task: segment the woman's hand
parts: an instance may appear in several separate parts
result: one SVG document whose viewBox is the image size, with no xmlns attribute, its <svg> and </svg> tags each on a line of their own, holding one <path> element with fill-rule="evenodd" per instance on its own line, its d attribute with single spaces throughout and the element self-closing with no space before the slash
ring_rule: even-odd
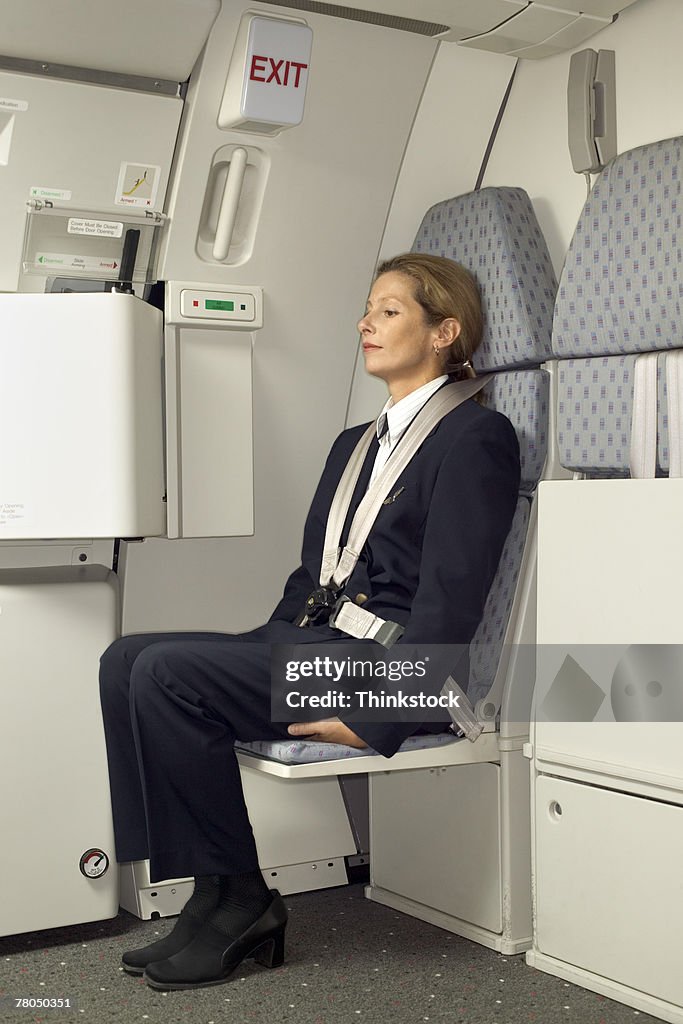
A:
<svg viewBox="0 0 683 1024">
<path fill-rule="evenodd" d="M 294 723 L 288 726 L 288 731 L 292 736 L 304 737 L 317 742 L 335 743 L 358 748 L 364 748 L 368 745 L 342 722 L 338 718 L 305 723 Z"/>
</svg>

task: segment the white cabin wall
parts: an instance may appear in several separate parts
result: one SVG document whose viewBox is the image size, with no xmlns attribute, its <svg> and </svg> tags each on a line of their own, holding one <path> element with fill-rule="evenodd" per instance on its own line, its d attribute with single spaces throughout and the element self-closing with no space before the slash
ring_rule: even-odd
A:
<svg viewBox="0 0 683 1024">
<path fill-rule="evenodd" d="M 586 179 L 572 170 L 567 141 L 567 86 L 570 52 L 536 61 L 521 61 L 484 181 L 484 185 L 520 185 L 529 192 L 556 269 L 560 270 L 587 193 Z M 577 48 L 612 49 L 616 52 L 617 140 L 619 153 L 652 141 L 673 137 L 683 132 L 683 71 L 680 41 L 683 36 L 683 4 L 678 0 L 641 0 L 621 13 L 618 20 Z"/>
<path fill-rule="evenodd" d="M 221 539 L 153 540 L 128 546 L 123 626 L 126 632 L 175 629 L 245 630 L 262 622 L 278 601 L 286 575 L 298 564 L 305 516 L 332 440 L 343 429 L 358 340 L 356 323 L 362 310 L 407 141 L 438 42 L 424 37 L 307 12 L 300 14 L 314 31 L 313 49 L 304 123 L 272 139 L 218 128 L 217 121 L 231 50 L 245 4 L 224 3 L 210 36 L 198 73 L 191 81 L 171 191 L 169 238 L 161 264 L 166 279 L 203 281 L 227 287 L 248 284 L 264 287 L 264 327 L 253 335 L 254 535 Z M 270 159 L 270 170 L 251 258 L 238 265 L 219 265 L 203 259 L 195 244 L 207 174 L 215 152 L 231 143 L 261 147 Z M 262 14 L 293 16 L 298 12 L 267 6 Z"/>
<path fill-rule="evenodd" d="M 467 192 L 474 188 L 491 131 L 515 63 L 512 57 L 464 48 L 448 42 L 441 43 L 415 121 L 392 203 L 381 247 L 381 257 L 385 258 L 410 249 L 423 216 L 428 208 L 441 200 Z M 355 369 L 347 419 L 348 426 L 365 421 L 377 415 L 386 399 L 386 385 L 365 373 L 360 354 Z"/>
</svg>

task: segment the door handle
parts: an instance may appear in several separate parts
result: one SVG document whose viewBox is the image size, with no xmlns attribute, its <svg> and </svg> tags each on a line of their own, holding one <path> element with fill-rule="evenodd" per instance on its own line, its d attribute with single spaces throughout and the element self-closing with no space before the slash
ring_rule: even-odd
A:
<svg viewBox="0 0 683 1024">
<path fill-rule="evenodd" d="M 238 147 L 232 152 L 221 203 L 212 252 L 214 260 L 221 262 L 227 258 L 230 247 L 238 210 L 247 165 L 248 155 L 246 148 Z"/>
</svg>

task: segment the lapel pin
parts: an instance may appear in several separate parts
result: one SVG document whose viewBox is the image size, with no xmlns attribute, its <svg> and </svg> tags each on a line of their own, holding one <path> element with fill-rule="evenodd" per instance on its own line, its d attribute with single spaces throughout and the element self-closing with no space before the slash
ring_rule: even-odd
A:
<svg viewBox="0 0 683 1024">
<path fill-rule="evenodd" d="M 383 501 L 383 505 L 389 505 L 396 501 L 396 500 L 405 489 L 404 487 L 400 487 L 394 494 L 387 498 Z"/>
</svg>

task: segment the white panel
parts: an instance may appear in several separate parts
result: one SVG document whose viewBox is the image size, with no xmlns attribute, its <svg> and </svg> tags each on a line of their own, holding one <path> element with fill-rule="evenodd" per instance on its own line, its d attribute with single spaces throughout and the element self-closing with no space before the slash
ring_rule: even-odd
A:
<svg viewBox="0 0 683 1024">
<path fill-rule="evenodd" d="M 382 773 L 370 776 L 372 884 L 495 932 L 502 930 L 499 765 L 481 764 Z"/>
<path fill-rule="evenodd" d="M 130 295 L 103 293 L 97 294 L 0 295 L 0 436 L 12 440 L 0 451 L 0 539 L 159 535 L 165 528 L 161 402 L 161 312 Z"/>
<path fill-rule="evenodd" d="M 220 6 L 220 0 L 121 0 L 114 4 L 107 0 L 39 0 L 0 0 L 0 55 L 182 82 L 188 78 Z"/>
<path fill-rule="evenodd" d="M 521 61 L 483 185 L 517 185 L 525 188 L 531 197 L 557 272 L 559 272 L 586 196 L 586 181 L 572 170 L 567 141 L 567 87 L 570 53 L 535 61 Z M 682 126 L 677 98 L 683 86 L 679 41 L 683 35 L 683 5 L 677 0 L 640 0 L 623 11 L 616 21 L 591 38 L 591 48 L 616 50 L 617 104 L 617 136 L 619 152 L 650 142 L 680 134 Z M 449 114 L 452 104 L 443 96 L 443 117 Z M 628 72 L 637 66 L 637 76 Z"/>
<path fill-rule="evenodd" d="M 0 541 L 0 569 L 15 569 L 31 567 L 38 568 L 52 566 L 82 566 L 88 564 L 111 567 L 113 563 L 114 540 L 110 539 L 89 540 L 23 541 Z"/>
<path fill-rule="evenodd" d="M 166 363 L 168 374 L 172 369 L 173 383 L 167 393 L 167 413 L 169 537 L 195 537 L 236 536 L 252 534 L 254 525 L 253 495 L 252 360 L 252 335 L 226 330 L 171 328 L 167 329 Z"/>
<path fill-rule="evenodd" d="M 132 93 L 122 90 L 43 79 L 0 72 L 0 96 L 25 103 L 27 108 L 11 114 L 14 124 L 11 137 L 0 136 L 0 218 L 3 228 L 0 244 L 0 290 L 17 290 L 26 215 L 26 205 L 32 187 L 57 191 L 56 202 L 76 209 L 121 212 L 115 201 L 122 162 L 145 163 L 161 168 L 156 204 L 158 209 L 162 207 L 183 103 L 178 98 Z M 34 279 L 25 289 L 42 290 L 40 279 Z M 0 126 L 5 115 L 0 109 Z"/>
<path fill-rule="evenodd" d="M 486 34 L 466 39 L 460 41 L 460 45 L 480 48 L 502 53 L 511 52 L 531 43 L 540 42 L 569 25 L 578 17 L 578 12 L 559 11 L 552 9 L 545 9 L 535 4 L 530 4 L 527 8 L 498 28 Z"/>
<path fill-rule="evenodd" d="M 604 18 L 610 18 L 637 1 L 635 0 L 580 0 L 580 3 L 572 3 L 571 0 L 542 0 L 543 6 L 554 8 L 559 8 L 564 10 L 577 8 L 586 14 Z"/>
<path fill-rule="evenodd" d="M 502 22 L 526 6 L 529 0 L 420 0 L 419 5 L 413 0 L 353 0 L 344 6 L 377 13 L 451 26 L 453 30 L 446 38 L 459 38 L 463 36 L 485 31 Z"/>
<path fill-rule="evenodd" d="M 683 547 L 677 543 L 683 499 L 683 479 L 624 480 L 542 481 L 539 490 L 538 616 L 539 682 L 535 699 L 538 716 L 534 729 L 536 757 L 547 762 L 579 766 L 619 778 L 625 788 L 632 779 L 666 787 L 681 787 L 683 770 L 680 753 L 683 739 L 678 680 L 665 678 L 666 659 L 658 659 L 656 675 L 662 688 L 659 705 L 639 703 L 645 715 L 661 717 L 662 721 L 614 721 L 615 716 L 624 717 L 620 708 L 620 663 L 632 686 L 640 686 L 640 663 L 632 645 L 664 645 L 681 643 L 681 625 L 678 582 L 683 576 Z M 584 683 L 596 697 L 587 712 L 574 684 L 561 720 L 545 720 L 544 708 L 553 708 L 552 685 L 561 686 L 560 669 L 568 653 L 588 676 Z M 657 529 L 648 531 L 648 544 L 640 543 L 644 524 L 656 520 Z"/>
<path fill-rule="evenodd" d="M 355 854 L 356 847 L 337 778 L 309 779 L 295 783 L 268 775 L 242 765 L 240 769 L 247 806 L 257 845 L 259 864 L 264 871 L 275 867 Z"/>
<path fill-rule="evenodd" d="M 559 53 L 575 47 L 594 35 L 608 24 L 605 19 L 599 19 L 587 16 L 582 14 L 564 28 L 539 43 L 514 51 L 514 55 L 521 58 L 527 57 L 537 59 Z"/>
<path fill-rule="evenodd" d="M 4 839 L 0 847 L 0 881 L 1 929 L 3 935 L 114 917 L 118 909 L 118 873 L 116 869 L 106 759 L 97 681 L 100 654 L 116 638 L 118 614 L 116 581 L 114 575 L 96 567 L 0 572 L 0 681 L 3 710 L 0 720 L 0 781 Z M 108 872 L 98 879 L 88 879 L 78 870 L 81 855 L 95 846 L 103 850 L 111 860 Z"/>
<path fill-rule="evenodd" d="M 681 1006 L 683 1002 L 683 976 L 680 970 L 680 922 L 683 915 L 683 891 L 680 884 L 680 851 L 683 845 L 683 808 L 550 778 L 541 778 L 536 782 L 536 948 L 543 953 Z"/>
<path fill-rule="evenodd" d="M 546 481 L 539 486 L 538 642 L 545 644 L 592 644 L 679 643 L 681 624 L 678 583 L 683 576 L 683 546 L 673 542 L 680 534 L 680 520 L 683 503 L 683 480 L 673 479 Z M 642 542 L 643 524 L 656 522 L 656 529 L 648 530 L 647 543 Z"/>
<path fill-rule="evenodd" d="M 420 105 L 398 181 L 381 247 L 382 256 L 388 257 L 410 249 L 423 215 L 430 206 L 447 198 L 469 192 L 474 186 L 491 130 L 515 62 L 514 58 L 441 44 Z M 387 397 L 385 385 L 365 373 L 363 359 L 358 359 L 354 377 L 347 422 L 353 424 L 365 421 L 377 415 Z M 500 184 L 518 184 L 514 179 L 507 179 Z"/>
<path fill-rule="evenodd" d="M 170 282 L 166 297 L 166 429 L 168 537 L 250 536 L 254 530 L 253 465 L 252 348 L 256 335 L 250 333 L 263 325 L 263 300 L 261 288 L 218 289 L 191 282 Z"/>
</svg>

